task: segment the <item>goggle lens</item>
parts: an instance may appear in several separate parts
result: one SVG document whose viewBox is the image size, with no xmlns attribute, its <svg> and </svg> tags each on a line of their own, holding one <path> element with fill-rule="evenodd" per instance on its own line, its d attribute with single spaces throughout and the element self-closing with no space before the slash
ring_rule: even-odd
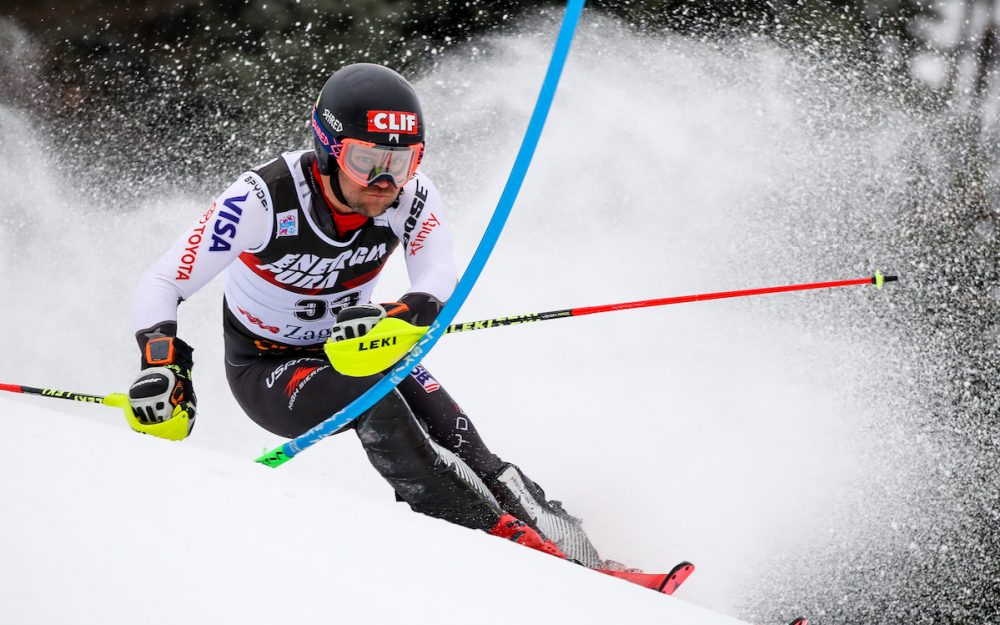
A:
<svg viewBox="0 0 1000 625">
<path fill-rule="evenodd" d="M 351 139 L 344 139 L 337 161 L 345 173 L 354 181 L 366 187 L 381 178 L 390 178 L 396 187 L 402 187 L 413 177 L 419 163 L 423 145 L 419 144 L 412 146 L 383 146 Z"/>
</svg>

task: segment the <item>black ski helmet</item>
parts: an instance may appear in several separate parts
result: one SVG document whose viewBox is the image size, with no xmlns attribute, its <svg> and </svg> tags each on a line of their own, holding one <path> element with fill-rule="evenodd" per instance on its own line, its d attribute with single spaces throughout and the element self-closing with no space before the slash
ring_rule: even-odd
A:
<svg viewBox="0 0 1000 625">
<path fill-rule="evenodd" d="M 418 97 L 410 84 L 398 73 L 385 66 L 368 63 L 346 65 L 334 73 L 325 84 L 315 104 L 312 121 L 318 168 L 323 175 L 331 175 L 337 168 L 335 156 L 330 153 L 343 138 L 351 138 L 388 146 L 406 146 L 424 143 L 424 121 Z"/>
</svg>

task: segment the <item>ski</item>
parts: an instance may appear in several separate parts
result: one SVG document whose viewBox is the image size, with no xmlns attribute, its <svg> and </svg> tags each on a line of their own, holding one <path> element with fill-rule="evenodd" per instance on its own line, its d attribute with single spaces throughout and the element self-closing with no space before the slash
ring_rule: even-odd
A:
<svg viewBox="0 0 1000 625">
<path fill-rule="evenodd" d="M 672 595 L 686 580 L 695 571 L 695 566 L 691 562 L 683 561 L 678 564 L 668 573 L 649 573 L 598 569 L 594 570 L 656 591 L 668 595 Z"/>
</svg>

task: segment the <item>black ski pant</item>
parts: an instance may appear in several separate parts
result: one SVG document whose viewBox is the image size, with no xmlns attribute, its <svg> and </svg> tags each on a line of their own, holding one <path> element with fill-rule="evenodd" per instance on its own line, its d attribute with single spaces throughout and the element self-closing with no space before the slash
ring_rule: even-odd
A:
<svg viewBox="0 0 1000 625">
<path fill-rule="evenodd" d="M 491 529 L 501 514 L 500 505 L 482 480 L 499 473 L 506 464 L 486 447 L 471 421 L 447 392 L 422 366 L 418 366 L 396 389 L 344 429 L 354 429 L 375 469 L 387 480 L 399 497 L 416 511 L 476 529 Z M 226 369 L 228 382 L 237 401 L 250 418 L 263 428 L 279 436 L 294 438 L 336 413 L 373 385 L 382 375 L 359 378 L 345 376 L 334 370 L 321 352 L 297 352 L 250 354 L 241 349 L 233 349 L 227 340 Z"/>
</svg>

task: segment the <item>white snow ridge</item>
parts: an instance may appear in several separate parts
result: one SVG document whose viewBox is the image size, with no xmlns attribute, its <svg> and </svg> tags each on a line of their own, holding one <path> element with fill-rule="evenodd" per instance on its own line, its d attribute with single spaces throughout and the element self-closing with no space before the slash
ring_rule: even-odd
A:
<svg viewBox="0 0 1000 625">
<path fill-rule="evenodd" d="M 134 434 L 110 411 L 107 425 L 37 406 L 43 399 L 4 397 L 0 402 L 8 442 L 0 485 L 4 509 L 0 548 L 3 557 L 0 622 L 10 625 L 232 623 L 281 621 L 295 623 L 432 623 L 439 625 L 534 623 L 645 623 L 698 625 L 740 623 L 673 597 L 664 596 L 477 532 L 418 515 L 388 498 L 368 498 L 345 490 L 329 477 L 320 479 L 290 464 L 278 470 L 197 447 Z"/>
</svg>

